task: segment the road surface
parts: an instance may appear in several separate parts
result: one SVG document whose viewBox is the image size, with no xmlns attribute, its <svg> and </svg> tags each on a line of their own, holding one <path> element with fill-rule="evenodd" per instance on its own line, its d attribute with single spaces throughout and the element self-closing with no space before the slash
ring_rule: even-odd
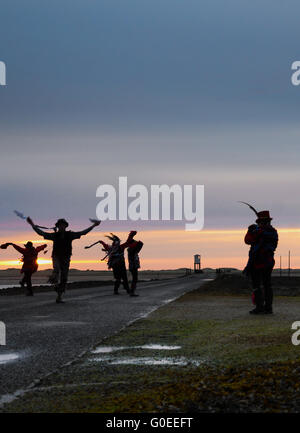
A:
<svg viewBox="0 0 300 433">
<path fill-rule="evenodd" d="M 6 396 L 27 388 L 35 381 L 49 373 L 58 369 L 66 363 L 74 361 L 83 353 L 89 350 L 106 338 L 119 331 L 131 322 L 147 314 L 162 305 L 201 285 L 206 279 L 200 274 L 169 280 L 140 283 L 138 289 L 139 297 L 129 297 L 125 291 L 120 289 L 120 296 L 113 296 L 113 286 L 105 286 L 81 289 L 69 290 L 65 296 L 66 304 L 55 304 L 55 292 L 51 291 L 37 294 L 33 297 L 27 297 L 22 295 L 10 296 L 0 296 L 0 320 L 6 325 L 6 346 L 0 346 L 0 403 Z"/>
</svg>

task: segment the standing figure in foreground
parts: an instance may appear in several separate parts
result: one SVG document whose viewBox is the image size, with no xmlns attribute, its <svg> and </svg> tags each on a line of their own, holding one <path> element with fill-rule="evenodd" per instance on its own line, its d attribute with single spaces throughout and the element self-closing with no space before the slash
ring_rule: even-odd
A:
<svg viewBox="0 0 300 433">
<path fill-rule="evenodd" d="M 114 294 L 117 295 L 119 294 L 118 290 L 121 283 L 122 282 L 125 289 L 130 296 L 137 296 L 129 288 L 126 268 L 124 256 L 124 250 L 132 243 L 133 239 L 137 232 L 135 231 L 131 231 L 128 237 L 126 242 L 122 244 L 119 237 L 111 233 L 111 236 L 106 237 L 113 241 L 111 246 L 102 241 L 98 241 L 103 245 L 103 250 L 107 252 L 108 258 L 108 268 L 113 270 L 115 280 L 114 289 Z"/>
<path fill-rule="evenodd" d="M 31 278 L 33 274 L 37 271 L 38 267 L 37 259 L 38 257 L 38 253 L 46 248 L 47 246 L 46 244 L 36 247 L 34 247 L 32 242 L 30 241 L 24 245 L 25 249 L 13 243 L 7 243 L 0 246 L 1 249 L 5 249 L 9 246 L 13 246 L 13 248 L 23 255 L 22 259 L 23 265 L 21 270 L 21 274 L 25 274 L 20 282 L 21 287 L 24 288 L 26 283 L 26 296 L 33 296 L 32 283 Z"/>
<path fill-rule="evenodd" d="M 48 281 L 56 286 L 57 295 L 56 302 L 58 303 L 62 303 L 62 295 L 65 291 L 67 282 L 70 263 L 72 252 L 72 241 L 76 239 L 80 239 L 80 237 L 89 233 L 92 229 L 100 224 L 100 221 L 95 221 L 91 226 L 84 230 L 78 232 L 68 231 L 66 230 L 69 224 L 65 219 L 59 219 L 55 225 L 55 233 L 50 233 L 43 231 L 33 223 L 33 221 L 28 216 L 27 221 L 32 227 L 36 233 L 48 240 L 53 241 L 53 250 L 52 254 L 53 268 L 53 273 Z"/>
<path fill-rule="evenodd" d="M 249 314 L 258 314 L 262 313 L 269 314 L 273 313 L 272 307 L 273 301 L 273 292 L 271 284 L 271 275 L 275 263 L 274 254 L 278 244 L 278 234 L 275 228 L 271 224 L 272 219 L 270 216 L 269 211 L 256 212 L 257 216 L 256 224 L 249 226 L 248 231 L 245 237 L 245 243 L 251 245 L 249 253 L 249 260 L 244 272 L 245 273 L 251 276 L 254 296 L 255 309 L 251 310 Z"/>
<path fill-rule="evenodd" d="M 138 280 L 138 270 L 140 267 L 139 253 L 141 250 L 143 246 L 143 242 L 141 241 L 137 241 L 133 239 L 131 243 L 129 245 L 127 249 L 128 256 L 129 270 L 132 276 L 131 290 L 131 294 L 135 296 L 138 296 L 135 292 Z"/>
</svg>

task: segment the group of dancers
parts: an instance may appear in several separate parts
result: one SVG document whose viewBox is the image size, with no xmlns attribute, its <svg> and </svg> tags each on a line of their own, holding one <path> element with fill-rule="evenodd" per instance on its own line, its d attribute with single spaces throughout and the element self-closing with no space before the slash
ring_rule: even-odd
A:
<svg viewBox="0 0 300 433">
<path fill-rule="evenodd" d="M 107 259 L 108 269 L 112 269 L 115 280 L 114 287 L 114 294 L 118 296 L 121 283 L 123 284 L 124 288 L 130 296 L 137 296 L 136 289 L 138 278 L 138 269 L 140 268 L 139 253 L 144 243 L 134 239 L 137 233 L 136 231 L 131 231 L 128 236 L 126 242 L 122 243 L 119 237 L 112 233 L 106 237 L 113 242 L 109 244 L 101 240 L 84 248 L 90 248 L 97 244 L 101 244 L 106 254 L 103 260 Z M 70 264 L 72 253 L 72 244 L 73 240 L 79 239 L 90 232 L 94 228 L 100 225 L 101 221 L 93 220 L 93 224 L 85 230 L 76 232 L 67 230 L 69 223 L 64 219 L 58 219 L 53 229 L 53 232 L 47 232 L 41 229 L 45 227 L 37 226 L 29 216 L 26 221 L 32 226 L 34 231 L 45 239 L 53 242 L 52 258 L 53 266 L 53 272 L 48 281 L 54 285 L 57 294 L 56 303 L 63 303 L 62 297 L 66 289 Z M 26 296 L 33 296 L 31 276 L 38 270 L 38 253 L 47 248 L 47 244 L 36 247 L 35 248 L 30 240 L 22 247 L 10 242 L 0 245 L 0 249 L 5 249 L 11 246 L 21 253 L 23 265 L 21 271 L 23 277 L 20 283 L 22 287 L 26 287 Z M 130 287 L 128 280 L 124 254 L 126 249 L 128 253 L 129 270 L 132 276 L 132 281 Z"/>
<path fill-rule="evenodd" d="M 273 294 L 271 283 L 271 275 L 275 263 L 274 254 L 278 244 L 278 234 L 276 230 L 271 224 L 272 219 L 268 210 L 257 212 L 255 208 L 246 202 L 242 202 L 250 207 L 256 215 L 256 223 L 249 226 L 244 242 L 250 246 L 249 259 L 244 272 L 252 278 L 253 292 L 252 300 L 256 307 L 249 312 L 252 314 L 272 314 Z M 135 240 L 136 231 L 130 231 L 126 242 L 122 243 L 119 237 L 112 233 L 106 237 L 113 243 L 109 244 L 101 240 L 84 248 L 90 248 L 97 244 L 101 244 L 107 258 L 108 268 L 112 269 L 115 280 L 114 287 L 114 294 L 118 296 L 120 284 L 123 283 L 124 288 L 130 296 L 138 296 L 135 292 L 138 279 L 138 269 L 140 268 L 139 253 L 144 244 L 140 241 Z M 85 230 L 77 232 L 67 230 L 69 223 L 64 219 L 58 219 L 52 232 L 46 232 L 42 230 L 47 228 L 36 225 L 29 216 L 26 221 L 32 226 L 34 231 L 45 239 L 53 242 L 52 258 L 53 264 L 53 273 L 48 281 L 54 285 L 57 292 L 56 302 L 61 304 L 63 294 L 66 289 L 72 251 L 72 242 L 91 231 L 94 227 L 98 226 L 102 221 L 92 220 L 93 224 Z M 23 248 L 13 243 L 2 244 L 0 248 L 4 249 L 11 245 L 23 255 L 23 266 L 21 271 L 24 275 L 20 283 L 23 288 L 26 284 L 27 295 L 33 296 L 31 278 L 32 274 L 37 271 L 38 266 L 37 261 L 38 253 L 48 246 L 42 245 L 35 248 L 32 242 L 27 242 Z M 129 270 L 132 275 L 132 282 L 129 288 L 124 253 L 127 248 L 128 254 Z"/>
</svg>

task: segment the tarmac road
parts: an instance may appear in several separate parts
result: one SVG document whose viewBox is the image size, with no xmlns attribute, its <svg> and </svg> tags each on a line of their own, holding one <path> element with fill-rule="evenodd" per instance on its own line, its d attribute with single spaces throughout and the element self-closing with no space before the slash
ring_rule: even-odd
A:
<svg viewBox="0 0 300 433">
<path fill-rule="evenodd" d="M 120 296 L 113 296 L 113 286 L 105 286 L 73 290 L 69 290 L 65 295 L 66 304 L 55 304 L 55 292 L 51 291 L 37 294 L 33 297 L 20 296 L 0 296 L 0 320 L 6 324 L 6 346 L 0 346 L 0 402 L 7 395 L 26 388 L 35 381 L 67 363 L 75 360 L 83 353 L 97 345 L 105 338 L 119 331 L 131 322 L 145 315 L 162 305 L 201 285 L 206 280 L 202 274 L 194 275 L 169 280 L 140 283 L 138 289 L 139 297 L 129 297 L 125 291 L 120 289 Z M 13 355 L 17 358 L 9 361 L 3 359 L 9 355 Z"/>
</svg>

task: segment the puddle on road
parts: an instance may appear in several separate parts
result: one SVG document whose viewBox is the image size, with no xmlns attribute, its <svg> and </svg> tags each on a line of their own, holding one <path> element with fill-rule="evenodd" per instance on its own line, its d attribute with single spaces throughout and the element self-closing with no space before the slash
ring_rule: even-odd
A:
<svg viewBox="0 0 300 433">
<path fill-rule="evenodd" d="M 145 344 L 147 345 L 137 346 L 105 346 L 99 347 L 92 351 L 93 354 L 106 353 L 111 353 L 117 351 L 124 350 L 139 349 L 160 350 L 176 350 L 181 349 L 181 346 L 171 346 L 167 345 L 151 344 Z"/>
<path fill-rule="evenodd" d="M 117 356 L 113 354 L 112 356 L 107 356 L 91 358 L 88 360 L 91 362 L 95 362 L 106 363 L 112 365 L 138 365 L 169 366 L 180 366 L 193 365 L 198 366 L 204 363 L 204 360 L 191 360 L 184 357 L 161 357 L 163 358 L 155 357 L 123 357 Z M 114 352 L 125 350 L 132 350 L 137 349 L 148 350 L 169 351 L 181 349 L 181 346 L 176 346 L 156 344 L 147 344 L 139 346 L 100 346 L 91 352 L 94 354 L 111 354 Z"/>
<path fill-rule="evenodd" d="M 152 344 L 146 345 L 148 344 L 141 346 L 136 346 L 136 348 L 146 349 L 159 350 L 176 350 L 181 349 L 181 346 L 170 346 L 166 345 Z"/>
<path fill-rule="evenodd" d="M 159 358 L 143 357 L 121 358 L 115 358 L 104 357 L 100 358 L 95 358 L 88 361 L 95 362 L 108 363 L 112 365 L 150 365 L 165 366 L 169 365 L 176 366 L 185 366 L 190 364 L 198 366 L 204 363 L 204 360 L 200 361 L 201 360 L 190 360 L 182 357 L 180 358 Z"/>
<path fill-rule="evenodd" d="M 120 364 L 127 365 L 187 365 L 187 361 L 185 359 L 177 358 L 179 359 L 165 358 L 158 359 L 143 357 L 139 358 L 128 358 L 111 360 L 110 363 L 114 365 L 122 365 Z"/>
<path fill-rule="evenodd" d="M 163 301 L 164 304 L 167 304 L 172 302 L 176 300 L 178 298 L 174 297 L 176 298 L 171 298 Z"/>
<path fill-rule="evenodd" d="M 4 364 L 17 359 L 19 358 L 19 355 L 15 353 L 10 353 L 6 354 L 0 354 L 0 365 Z"/>
<path fill-rule="evenodd" d="M 122 350 L 129 349 L 129 347 L 114 347 L 108 346 L 106 347 L 99 347 L 92 351 L 93 354 L 104 353 L 110 353 L 116 351 Z"/>
</svg>

